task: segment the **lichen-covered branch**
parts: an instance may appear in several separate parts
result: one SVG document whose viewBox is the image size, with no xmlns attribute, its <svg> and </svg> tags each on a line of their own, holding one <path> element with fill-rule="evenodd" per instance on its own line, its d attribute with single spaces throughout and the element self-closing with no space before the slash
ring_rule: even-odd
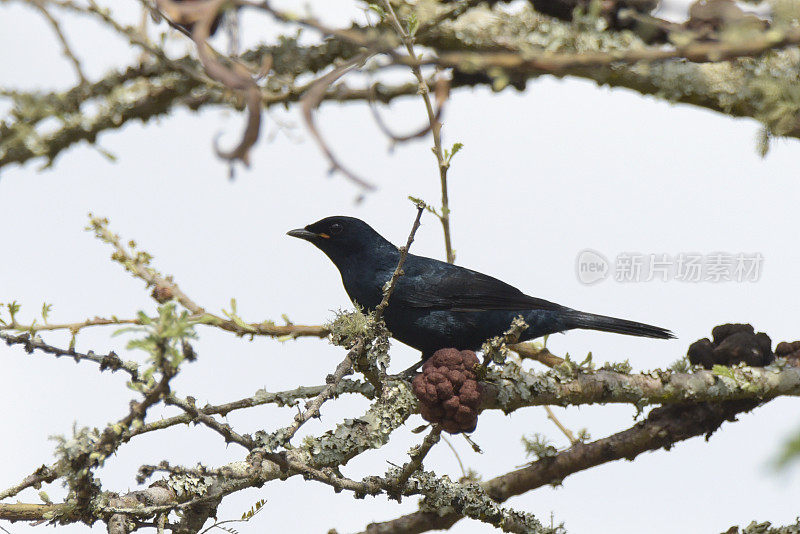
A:
<svg viewBox="0 0 800 534">
<path fill-rule="evenodd" d="M 500 504 L 512 497 L 549 484 L 559 484 L 568 476 L 595 466 L 621 459 L 632 460 L 641 453 L 662 448 L 670 449 L 677 442 L 703 435 L 710 436 L 725 420 L 734 420 L 737 414 L 748 411 L 756 407 L 761 401 L 744 400 L 719 403 L 705 403 L 662 407 L 652 410 L 647 418 L 626 430 L 589 443 L 575 442 L 567 449 L 552 456 L 546 456 L 527 466 L 486 481 L 482 486 L 488 495 Z M 370 524 L 362 534 L 417 534 L 431 530 L 447 530 L 462 518 L 463 514 L 452 512 L 444 514 L 423 510 L 388 521 Z"/>
<path fill-rule="evenodd" d="M 435 53 L 419 60 L 390 53 L 390 62 L 427 63 L 454 69 L 452 88 L 486 83 L 499 90 L 511 85 L 522 89 L 527 81 L 546 74 L 586 78 L 611 87 L 624 87 L 672 101 L 696 105 L 733 116 L 757 118 L 773 134 L 800 138 L 800 105 L 794 97 L 794 83 L 800 60 L 796 27 L 778 25 L 759 33 L 734 34 L 721 41 L 691 41 L 673 48 L 647 43 L 633 32 L 605 30 L 596 25 L 571 23 L 543 16 L 524 5 L 512 13 L 500 6 L 490 9 L 469 4 L 416 13 L 419 30 L 412 38 Z M 199 63 L 191 57 L 173 59 L 149 49 L 155 63 L 122 69 L 93 84 L 82 84 L 65 93 L 27 93 L 5 90 L 2 94 L 16 105 L 7 119 L 0 124 L 0 167 L 42 157 L 50 163 L 66 148 L 83 140 L 93 143 L 101 132 L 116 129 L 132 119 L 149 120 L 182 105 L 194 110 L 207 105 L 223 105 L 240 109 L 242 101 L 202 75 Z M 364 46 L 377 48 L 371 53 L 385 53 L 395 28 L 355 26 L 344 30 L 320 26 L 328 37 L 321 44 L 305 46 L 293 38 L 279 37 L 275 45 L 259 47 L 243 54 L 241 60 L 255 71 L 271 56 L 272 73 L 261 93 L 262 106 L 299 101 L 310 85 L 295 83 L 300 76 L 317 73 L 339 61 L 352 60 Z M 372 96 L 370 89 L 339 85 L 326 89 L 322 100 L 388 100 L 417 93 L 417 83 L 379 87 Z M 63 125 L 43 134 L 32 127 L 44 116 L 58 117 Z M 81 105 L 92 100 L 99 110 L 89 115 L 81 113 Z M 372 72 L 380 72 L 387 63 L 371 64 Z M 125 40 L 138 39 L 136 33 L 123 32 Z M 136 45 L 152 46 L 139 38 Z"/>
<path fill-rule="evenodd" d="M 209 405 L 196 410 L 203 415 L 219 415 L 224 416 L 231 412 L 268 404 L 275 404 L 279 406 L 295 406 L 300 399 L 315 397 L 324 391 L 328 386 L 302 386 L 292 390 L 277 392 L 268 392 L 264 390 L 260 390 L 251 397 L 218 405 Z M 182 424 L 188 424 L 194 420 L 192 415 L 185 413 L 180 415 L 164 418 L 149 422 L 140 427 L 128 431 L 123 437 L 126 441 L 136 436 Z M 371 384 L 345 379 L 340 381 L 332 394 L 334 398 L 347 393 L 358 394 L 370 399 L 374 398 L 375 391 Z"/>
<path fill-rule="evenodd" d="M 746 399 L 769 399 L 779 396 L 800 396 L 800 368 L 779 362 L 766 367 L 727 367 L 719 366 L 712 371 L 699 370 L 689 373 L 656 370 L 646 374 L 628 374 L 605 370 L 587 371 L 569 371 L 573 376 L 559 374 L 558 370 L 545 373 L 527 372 L 512 362 L 507 362 L 502 369 L 488 371 L 484 408 L 500 409 L 508 413 L 524 406 L 608 403 L 626 403 L 642 406 L 653 404 L 676 404 L 693 402 L 741 400 Z"/>
<path fill-rule="evenodd" d="M 632 374 L 622 365 L 597 368 L 555 356 L 537 344 L 512 345 L 526 325 L 518 320 L 507 333 L 483 346 L 488 366 L 472 368 L 483 383 L 481 408 L 508 412 L 530 406 L 624 403 L 638 407 L 660 405 L 628 430 L 591 442 L 562 428 L 572 443 L 565 451 L 550 450 L 530 464 L 480 484 L 436 476 L 425 457 L 440 439 L 442 428 L 435 424 L 421 443 L 384 474 L 369 474 L 360 480 L 348 477 L 349 463 L 363 453 L 383 447 L 419 407 L 406 375 L 386 376 L 390 335 L 380 319 L 401 272 L 424 206 L 420 205 L 409 238 L 380 303 L 372 314 L 340 312 L 332 323 L 324 326 L 246 322 L 238 315 L 234 299 L 229 310 L 210 313 L 172 278 L 153 268 L 150 255 L 110 231 L 106 220 L 92 217 L 88 229 L 113 248 L 112 259 L 145 283 L 160 306 L 157 314 L 141 312 L 134 318 L 98 317 L 75 322 L 48 323 L 49 305 L 42 306 L 42 322 L 18 320 L 19 304 L 4 305 L 0 326 L 0 340 L 23 350 L 92 361 L 101 368 L 127 372 L 128 386 L 137 392 L 121 413 L 99 428 L 76 427 L 70 436 L 56 437 L 55 458 L 0 492 L 0 499 L 16 499 L 45 484 L 61 483 L 69 490 L 63 502 L 0 503 L 0 519 L 50 522 L 56 524 L 105 522 L 111 534 L 126 534 L 145 527 L 182 534 L 199 532 L 227 495 L 298 476 L 356 496 L 422 497 L 419 512 L 366 527 L 369 533 L 421 532 L 448 528 L 465 516 L 510 532 L 559 534 L 561 526 L 546 527 L 533 515 L 501 506 L 507 499 L 596 466 L 715 432 L 723 422 L 779 396 L 800 396 L 800 367 L 794 366 L 800 342 L 775 349 L 779 359 L 767 367 L 723 366 Z M 0 97 L 12 106 L 0 124 L 0 168 L 42 158 L 50 165 L 59 154 L 80 141 L 95 143 L 101 133 L 119 129 L 128 122 L 167 115 L 180 106 L 194 110 L 213 105 L 248 111 L 248 122 L 235 149 L 220 156 L 245 161 L 259 134 L 262 111 L 272 105 L 300 102 L 306 123 L 334 166 L 362 186 L 371 186 L 341 166 L 316 129 L 316 109 L 324 101 L 389 102 L 402 96 L 422 96 L 428 124 L 417 136 L 432 132 L 442 194 L 442 210 L 437 214 L 444 228 L 447 260 L 453 262 L 446 170 L 458 145 L 448 152 L 441 143 L 441 115 L 449 90 L 489 83 L 494 91 L 524 86 L 540 76 L 574 76 L 760 121 L 768 134 L 800 137 L 800 99 L 797 92 L 800 34 L 796 23 L 777 13 L 745 27 L 718 20 L 720 26 L 698 33 L 687 23 L 668 23 L 650 15 L 652 0 L 581 4 L 574 0 L 555 0 L 557 9 L 530 2 L 552 16 L 537 13 L 528 3 L 470 0 L 383 1 L 371 4 L 367 21 L 336 28 L 310 14 L 296 15 L 256 0 L 215 0 L 204 2 L 138 0 L 163 31 L 178 30 L 193 48 L 191 55 L 174 54 L 139 28 L 130 27 L 93 0 L 15 0 L 33 6 L 49 22 L 80 79 L 70 90 L 53 92 L 0 88 Z M 191 344 L 198 324 L 244 336 L 268 335 L 283 340 L 304 336 L 325 337 L 348 352 L 323 385 L 237 396 L 225 404 L 200 406 L 193 397 L 179 395 L 170 387 L 184 361 L 198 358 Z M 162 478 L 139 490 L 117 493 L 103 486 L 101 467 L 130 441 L 177 425 L 193 423 L 241 446 L 237 460 L 224 466 L 171 466 L 167 460 L 140 466 L 136 479 L 141 484 L 158 473 Z M 68 45 L 59 11 L 91 18 L 144 52 L 137 65 L 122 65 L 99 80 L 87 81 L 77 57 L 88 57 Z M 230 58 L 218 53 L 206 42 L 226 10 L 245 16 L 254 9 L 269 14 L 285 36 L 260 36 L 267 43 Z M 148 353 L 141 363 L 124 362 L 113 352 L 104 355 L 74 350 L 76 335 L 85 328 L 116 325 L 136 334 L 127 347 Z M 322 406 L 349 392 L 369 398 L 367 411 L 326 423 L 331 430 L 291 442 L 306 422 L 323 415 Z M 267 422 L 251 435 L 224 418 L 231 412 L 263 405 L 297 406 L 301 399 L 311 399 L 294 419 Z M 73 339 L 67 350 L 49 344 L 38 336 L 49 331 L 70 332 Z M 398 67 L 412 70 L 414 82 L 383 84 Z M 540 373 L 526 370 L 508 351 L 551 367 Z M 379 83 L 349 86 L 342 80 L 357 70 Z M 151 414 L 159 403 L 182 411 L 160 420 Z M 745 532 L 784 532 L 764 524 L 752 524 Z M 311 32 L 318 40 L 292 33 L 297 26 Z M 355 368 L 366 380 L 345 379 Z M 658 34 L 648 37 L 643 24 Z"/>
<path fill-rule="evenodd" d="M 475 482 L 457 483 L 450 481 L 448 477 L 435 478 L 429 472 L 415 474 L 410 481 L 425 496 L 420 505 L 422 510 L 434 514 L 446 513 L 451 510 L 460 516 L 466 516 L 492 525 L 503 531 L 524 534 L 559 534 L 564 532 L 562 527 L 546 527 L 531 514 L 519 512 L 501 507 L 498 502 L 489 496 L 481 485 Z"/>
</svg>

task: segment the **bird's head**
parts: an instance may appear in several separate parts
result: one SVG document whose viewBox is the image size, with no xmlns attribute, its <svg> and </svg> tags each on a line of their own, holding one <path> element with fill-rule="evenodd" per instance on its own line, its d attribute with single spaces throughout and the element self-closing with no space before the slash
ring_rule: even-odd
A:
<svg viewBox="0 0 800 534">
<path fill-rule="evenodd" d="M 333 216 L 322 219 L 303 228 L 289 231 L 287 235 L 309 241 L 322 251 L 335 263 L 339 262 L 364 250 L 377 251 L 387 245 L 394 247 L 365 222 L 356 218 L 344 216 Z"/>
</svg>

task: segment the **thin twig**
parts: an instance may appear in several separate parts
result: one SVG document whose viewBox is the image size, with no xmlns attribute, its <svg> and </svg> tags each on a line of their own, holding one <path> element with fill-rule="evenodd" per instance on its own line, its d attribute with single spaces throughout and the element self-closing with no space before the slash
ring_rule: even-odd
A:
<svg viewBox="0 0 800 534">
<path fill-rule="evenodd" d="M 76 13 L 83 14 L 95 17 L 121 35 L 125 36 L 131 44 L 135 45 L 175 71 L 181 72 L 201 83 L 214 87 L 222 88 L 222 85 L 212 80 L 199 71 L 188 67 L 182 62 L 172 60 L 161 47 L 154 45 L 134 27 L 121 24 L 111 14 L 109 10 L 100 6 L 93 0 L 89 0 L 85 6 L 69 0 L 38 0 L 57 6 L 62 9 Z"/>
<path fill-rule="evenodd" d="M 193 322 L 215 326 L 240 335 L 263 335 L 292 338 L 303 337 L 326 337 L 329 333 L 328 329 L 322 326 L 292 325 L 279 326 L 269 322 L 247 324 L 237 318 L 226 319 L 210 313 L 184 293 L 172 277 L 163 275 L 149 265 L 150 257 L 145 253 L 130 249 L 123 244 L 120 237 L 109 230 L 107 219 L 96 217 L 90 214 L 90 224 L 88 229 L 93 231 L 100 240 L 114 247 L 115 252 L 111 257 L 134 276 L 144 281 L 148 287 L 154 287 L 152 297 L 160 303 L 174 298 L 192 314 L 191 318 Z M 102 319 L 95 324 L 104 324 Z"/>
<path fill-rule="evenodd" d="M 7 489 L 0 492 L 0 500 L 17 495 L 20 492 L 30 487 L 37 487 L 42 483 L 47 483 L 52 482 L 58 478 L 57 470 L 52 466 L 43 465 L 31 474 L 27 476 L 19 483 Z"/>
<path fill-rule="evenodd" d="M 552 368 L 564 363 L 564 359 L 552 354 L 547 348 L 535 343 L 516 343 L 516 344 L 507 345 L 509 349 L 515 352 L 523 359 L 532 359 Z"/>
<path fill-rule="evenodd" d="M 47 9 L 43 0 L 32 0 L 32 4 L 41 12 L 51 26 L 57 38 L 62 46 L 62 50 L 64 55 L 72 64 L 81 85 L 88 84 L 88 80 L 83 72 L 81 64 L 77 57 L 72 50 L 60 26 L 59 22 Z"/>
<path fill-rule="evenodd" d="M 415 235 L 420 225 L 421 218 L 422 214 L 426 207 L 424 203 L 420 202 L 417 206 L 417 214 L 405 246 L 400 248 L 400 255 L 398 264 L 393 273 L 385 288 L 382 300 L 376 307 L 374 313 L 374 317 L 376 321 L 380 319 L 389 302 L 390 297 L 395 288 L 397 281 L 403 274 L 402 269 L 406 260 L 410 247 L 414 240 Z"/>
<path fill-rule="evenodd" d="M 412 453 L 411 460 L 404 465 L 395 482 L 396 487 L 403 487 L 406 483 L 411 475 L 421 468 L 424 459 L 433 446 L 439 441 L 441 434 L 441 427 L 437 424 L 435 424 L 420 446 Z"/>
<path fill-rule="evenodd" d="M 73 359 L 77 362 L 84 360 L 92 361 L 100 366 L 100 370 L 110 369 L 112 372 L 119 370 L 126 372 L 131 378 L 135 382 L 139 381 L 139 373 L 138 366 L 133 362 L 123 362 L 116 353 L 112 351 L 104 355 L 95 354 L 92 350 L 85 353 L 78 352 L 73 349 L 65 349 L 48 344 L 36 337 L 32 338 L 29 334 L 25 333 L 15 336 L 0 332 L 0 338 L 10 346 L 15 345 L 23 345 L 24 350 L 29 353 L 38 350 L 59 357 L 65 356 Z"/>
<path fill-rule="evenodd" d="M 462 473 L 462 477 L 465 478 L 467 477 L 467 473 L 465 469 L 459 454 L 455 448 L 449 440 L 445 436 L 441 436 L 442 439 L 447 445 L 451 450 L 455 457 L 458 463 L 460 469 Z"/>
<path fill-rule="evenodd" d="M 193 403 L 170 394 L 165 399 L 165 404 L 178 407 L 185 411 L 190 417 L 194 421 L 201 423 L 205 426 L 218 433 L 224 438 L 226 443 L 236 443 L 251 451 L 257 445 L 251 438 L 242 435 L 234 431 L 229 424 L 217 422 L 212 416 L 197 408 Z"/>
<path fill-rule="evenodd" d="M 304 411 L 296 415 L 292 424 L 274 433 L 279 436 L 284 443 L 288 443 L 302 425 L 306 423 L 311 418 L 319 416 L 322 404 L 332 397 L 339 383 L 345 375 L 351 372 L 354 363 L 358 355 L 363 349 L 365 345 L 365 340 L 359 340 L 355 346 L 349 351 L 345 357 L 336 368 L 334 372 L 330 377 L 326 386 L 318 395 L 307 404 Z"/>
<path fill-rule="evenodd" d="M 304 121 L 312 136 L 331 164 L 331 171 L 336 170 L 361 187 L 369 191 L 375 190 L 375 186 L 351 171 L 341 163 L 329 147 L 316 126 L 314 118 L 314 112 L 333 83 L 367 59 L 372 54 L 362 53 L 313 82 L 301 100 L 301 110 Z"/>
<path fill-rule="evenodd" d="M 450 223 L 450 214 L 447 175 L 449 163 L 445 158 L 441 138 L 441 129 L 442 125 L 431 101 L 428 85 L 421 71 L 419 64 L 410 64 L 411 69 L 419 84 L 419 91 L 424 101 L 434 145 L 434 153 L 438 163 L 441 191 L 442 205 L 438 216 L 442 225 L 445 243 L 446 259 L 448 263 L 454 263 L 455 255 L 452 246 Z M 400 22 L 389 0 L 382 0 L 383 6 L 393 27 L 402 40 L 409 55 L 418 60 L 414 47 L 414 37 L 408 34 Z M 444 80 L 441 85 L 437 85 L 437 97 L 441 103 L 445 100 L 449 91 Z"/>
<path fill-rule="evenodd" d="M 373 97 L 374 91 L 374 84 L 370 86 L 370 97 L 368 101 L 369 108 L 378 127 L 386 136 L 390 138 L 393 143 L 400 143 L 412 140 L 424 136 L 431 131 L 432 125 L 429 120 L 427 125 L 409 134 L 397 134 L 392 131 L 382 118 L 377 108 Z M 436 121 L 438 121 L 442 114 L 444 109 L 444 102 L 439 102 L 436 111 Z"/>
<path fill-rule="evenodd" d="M 578 441 L 571 430 L 561 423 L 552 410 L 551 407 L 546 405 L 544 408 L 547 414 L 548 419 L 550 419 L 568 439 L 572 445 Z"/>
<path fill-rule="evenodd" d="M 300 399 L 314 397 L 322 393 L 327 386 L 302 386 L 293 390 L 289 390 L 272 393 L 266 392 L 259 392 L 251 397 L 218 405 L 211 405 L 195 409 L 198 413 L 206 415 L 226 415 L 233 411 L 255 407 L 267 404 L 292 405 Z M 190 423 L 194 418 L 188 412 L 176 416 L 155 420 L 135 429 L 131 429 L 122 436 L 125 441 L 142 434 L 155 431 L 182 424 Z M 359 393 L 368 398 L 374 398 L 375 393 L 371 386 L 361 382 L 342 380 L 334 393 L 333 397 L 346 393 Z"/>
<path fill-rule="evenodd" d="M 295 324 L 277 325 L 270 321 L 266 321 L 258 323 L 242 323 L 244 327 L 236 323 L 208 313 L 202 314 L 193 314 L 188 317 L 189 322 L 201 325 L 215 327 L 241 335 L 261 335 L 287 339 L 294 339 L 302 337 L 325 337 L 330 333 L 324 325 L 299 325 Z M 87 327 L 126 325 L 142 325 L 142 320 L 130 318 L 122 319 L 114 317 L 108 318 L 96 317 L 83 321 L 64 323 L 21 324 L 17 323 L 5 325 L 0 324 L 0 331 L 13 331 L 34 334 L 38 332 L 49 331 L 67 330 L 74 334 Z"/>
</svg>

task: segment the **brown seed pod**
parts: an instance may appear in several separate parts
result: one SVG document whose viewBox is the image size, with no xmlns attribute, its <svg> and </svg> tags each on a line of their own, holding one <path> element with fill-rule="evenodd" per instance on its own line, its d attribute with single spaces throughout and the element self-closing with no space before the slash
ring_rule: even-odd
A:
<svg viewBox="0 0 800 534">
<path fill-rule="evenodd" d="M 707 338 L 699 340 L 691 345 L 688 350 L 688 356 L 691 363 L 695 365 L 701 365 L 707 369 L 711 369 L 715 365 L 724 365 L 728 366 L 743 363 L 750 366 L 764 366 L 774 361 L 775 356 L 771 349 L 771 340 L 768 335 L 762 332 L 756 333 L 750 324 L 725 324 L 715 327 L 712 331 L 713 342 Z"/>
<path fill-rule="evenodd" d="M 422 365 L 422 372 L 416 375 L 412 383 L 413 390 L 419 401 L 420 412 L 424 419 L 432 423 L 439 423 L 444 431 L 451 433 L 472 432 L 476 428 L 480 405 L 482 389 L 472 368 L 480 362 L 474 352 L 466 350 L 462 351 L 446 347 L 436 352 Z"/>
</svg>

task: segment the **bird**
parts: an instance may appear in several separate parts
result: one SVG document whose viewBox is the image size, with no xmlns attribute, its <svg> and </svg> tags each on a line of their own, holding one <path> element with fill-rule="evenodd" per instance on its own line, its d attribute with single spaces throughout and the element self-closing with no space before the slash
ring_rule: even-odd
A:
<svg viewBox="0 0 800 534">
<path fill-rule="evenodd" d="M 659 339 L 670 339 L 675 337 L 670 330 L 643 323 L 580 311 L 527 294 L 496 278 L 464 267 L 408 253 L 403 267 L 383 314 L 384 321 L 393 338 L 421 352 L 420 364 L 442 348 L 478 351 L 484 342 L 507 331 L 516 317 L 521 316 L 528 326 L 519 336 L 519 342 L 574 329 L 585 329 Z M 383 289 L 397 268 L 402 252 L 365 222 L 357 218 L 345 216 L 331 216 L 298 229 L 290 230 L 287 235 L 308 241 L 326 254 L 340 272 L 344 288 L 353 303 L 365 310 L 374 310 L 383 299 Z"/>
</svg>

